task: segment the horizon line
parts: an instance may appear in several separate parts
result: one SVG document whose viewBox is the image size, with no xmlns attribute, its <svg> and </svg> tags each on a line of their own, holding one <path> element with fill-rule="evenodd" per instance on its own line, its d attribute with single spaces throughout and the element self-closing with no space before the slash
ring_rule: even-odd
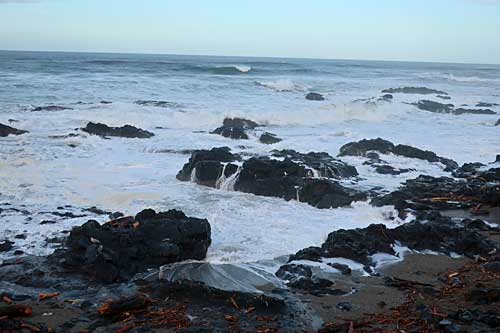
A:
<svg viewBox="0 0 500 333">
<path fill-rule="evenodd" d="M 279 59 L 311 60 L 350 61 L 362 61 L 385 62 L 414 63 L 445 64 L 473 65 L 477 65 L 500 66 L 500 63 L 459 62 L 451 61 L 414 60 L 398 60 L 376 59 L 341 58 L 330 58 L 308 57 L 273 56 L 258 56 L 232 55 L 210 54 L 188 54 L 176 53 L 154 52 L 122 52 L 100 51 L 84 51 L 50 50 L 26 50 L 4 49 L 0 49 L 0 52 L 21 52 L 44 53 L 71 53 L 94 54 L 110 54 L 133 55 L 152 55 L 175 56 L 209 57 L 246 58 L 256 58 Z"/>
</svg>

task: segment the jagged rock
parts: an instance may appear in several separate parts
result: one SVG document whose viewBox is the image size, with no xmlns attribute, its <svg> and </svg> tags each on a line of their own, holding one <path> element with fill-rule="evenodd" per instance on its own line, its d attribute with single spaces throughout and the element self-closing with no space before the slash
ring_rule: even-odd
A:
<svg viewBox="0 0 500 333">
<path fill-rule="evenodd" d="M 382 93 L 386 93 L 393 94 L 397 93 L 410 94 L 430 94 L 449 95 L 446 92 L 428 88 L 424 87 L 403 87 L 401 88 L 392 88 L 383 90 Z"/>
<path fill-rule="evenodd" d="M 410 158 L 415 158 L 429 161 L 430 163 L 439 162 L 446 166 L 445 171 L 450 171 L 455 169 L 459 166 L 456 162 L 450 159 L 438 156 L 433 152 L 424 150 L 406 145 L 395 145 L 391 142 L 380 138 L 367 140 L 367 138 L 357 142 L 351 142 L 346 144 L 340 148 L 339 156 L 362 156 L 371 151 L 377 151 L 384 154 L 393 153 L 393 154 Z"/>
<path fill-rule="evenodd" d="M 7 240 L 2 243 L 0 243 L 0 252 L 6 252 L 11 250 L 12 248 L 12 244 L 14 244 L 14 243 L 8 240 Z"/>
<path fill-rule="evenodd" d="M 27 131 L 21 130 L 5 125 L 0 123 L 0 137 L 6 137 L 9 135 L 21 135 L 29 132 Z"/>
<path fill-rule="evenodd" d="M 311 92 L 307 94 L 305 98 L 308 100 L 315 101 L 321 101 L 325 100 L 324 96 L 318 93 Z"/>
<path fill-rule="evenodd" d="M 485 204 L 493 206 L 500 206 L 500 183 L 496 182 L 491 182 L 481 177 L 484 175 L 490 179 L 500 179 L 500 168 L 498 169 L 491 169 L 476 177 L 458 180 L 453 178 L 445 177 L 436 177 L 421 175 L 414 179 L 408 180 L 397 190 L 389 194 L 378 197 L 372 199 L 372 204 L 376 206 L 393 205 L 401 212 L 407 209 L 418 210 L 464 209 L 474 207 L 480 204 Z"/>
<path fill-rule="evenodd" d="M 393 246 L 396 242 L 415 250 L 431 250 L 443 253 L 449 253 L 454 252 L 471 258 L 477 255 L 485 257 L 499 249 L 499 244 L 490 240 L 479 231 L 454 222 L 451 218 L 432 212 L 419 215 L 417 220 L 404 224 L 393 229 L 389 229 L 383 224 L 373 224 L 363 229 L 338 230 L 330 233 L 321 247 L 313 247 L 302 250 L 290 257 L 289 262 L 296 260 L 314 260 L 318 261 L 322 258 L 335 258 L 339 257 L 353 260 L 368 266 L 373 266 L 372 255 L 378 253 L 384 253 L 395 255 Z"/>
<path fill-rule="evenodd" d="M 82 274 L 97 281 L 106 283 L 127 280 L 137 273 L 171 263 L 188 259 L 201 260 L 205 258 L 207 250 L 211 242 L 211 231 L 209 221 L 202 219 L 190 218 L 180 211 L 174 210 L 158 213 L 148 208 L 139 213 L 134 217 L 124 217 L 101 225 L 95 221 L 90 221 L 79 227 L 73 228 L 66 241 L 66 248 L 58 250 L 48 258 L 52 261 L 61 264 L 65 269 Z"/>
<path fill-rule="evenodd" d="M 73 110 L 72 108 L 68 107 L 61 106 L 55 105 L 50 105 L 48 106 L 41 106 L 33 108 L 31 111 L 35 112 L 40 111 L 60 111 L 69 110 Z"/>
<path fill-rule="evenodd" d="M 328 263 L 328 267 L 329 266 L 338 270 L 343 274 L 341 275 L 350 275 L 352 272 L 351 268 L 347 265 L 338 263 Z"/>
<path fill-rule="evenodd" d="M 129 138 L 150 138 L 154 136 L 154 133 L 149 132 L 135 127 L 130 125 L 126 125 L 121 127 L 110 127 L 106 125 L 101 123 L 97 123 L 89 122 L 85 128 L 81 130 L 92 135 L 96 135 L 105 137 L 110 136 Z"/>
<path fill-rule="evenodd" d="M 259 141 L 264 144 L 273 144 L 283 141 L 274 134 L 267 132 L 265 132 L 260 136 Z"/>
<path fill-rule="evenodd" d="M 240 118 L 234 117 L 236 118 L 225 118 L 223 122 L 223 126 L 230 127 L 240 127 L 246 129 L 254 129 L 260 126 L 259 124 L 251 120 Z"/>
<path fill-rule="evenodd" d="M 412 104 L 416 106 L 421 110 L 437 113 L 453 113 L 454 111 L 454 105 L 452 104 L 445 104 L 433 101 L 427 100 L 421 100 L 414 104 Z"/>
<path fill-rule="evenodd" d="M 346 293 L 331 288 L 334 284 L 332 281 L 320 278 L 314 276 L 310 267 L 304 265 L 286 264 L 288 265 L 281 266 L 275 275 L 281 279 L 286 281 L 289 287 L 302 290 L 316 296 L 321 296 L 329 294 L 335 294 Z"/>
</svg>

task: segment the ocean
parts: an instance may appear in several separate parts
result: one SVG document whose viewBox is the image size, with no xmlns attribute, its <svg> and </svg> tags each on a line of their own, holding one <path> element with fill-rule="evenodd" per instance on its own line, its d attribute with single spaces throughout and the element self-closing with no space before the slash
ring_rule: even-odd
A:
<svg viewBox="0 0 500 333">
<path fill-rule="evenodd" d="M 483 65 L 337 60 L 195 56 L 1 51 L 0 56 L 0 122 L 30 132 L 25 135 L 0 138 L 0 212 L 0 239 L 16 239 L 15 248 L 30 254 L 47 254 L 54 250 L 48 239 L 61 237 L 63 231 L 88 220 L 90 216 L 81 216 L 82 209 L 94 206 L 106 210 L 134 214 L 147 207 L 159 210 L 180 209 L 190 216 L 209 219 L 213 241 L 206 260 L 213 263 L 264 263 L 274 268 L 276 259 L 312 245 L 320 245 L 329 233 L 340 228 L 365 227 L 375 222 L 394 227 L 401 223 L 393 207 L 374 208 L 366 202 L 355 203 L 352 207 L 320 210 L 303 203 L 215 189 L 178 181 L 175 176 L 190 157 L 181 151 L 226 146 L 239 153 L 268 155 L 272 149 L 294 149 L 301 152 L 320 151 L 336 156 L 341 146 L 348 142 L 380 137 L 395 142 L 430 150 L 461 163 L 474 162 L 491 163 L 500 152 L 499 127 L 494 126 L 499 117 L 500 106 L 489 107 L 498 115 L 445 114 L 422 111 L 410 104 L 425 99 L 472 108 L 479 102 L 500 104 L 500 65 Z M 377 174 L 359 157 L 341 158 L 357 168 L 361 179 L 352 186 L 368 189 L 378 186 L 387 191 L 396 189 L 403 181 L 420 175 L 451 176 L 439 165 L 420 160 L 386 155 L 385 159 L 395 166 L 411 168 L 415 171 L 395 176 Z M 261 144 L 256 133 L 247 140 L 233 140 L 208 133 L 221 125 L 224 117 L 245 117 L 265 125 L 266 129 L 284 140 L 274 145 Z M 112 126 L 133 125 L 156 133 L 152 139 L 101 138 L 87 135 L 64 137 L 91 121 L 104 123 Z M 382 90 L 404 86 L 425 87 L 446 91 L 452 99 L 444 102 L 433 95 L 394 94 L 393 101 L 378 100 Z M 32 111 L 36 106 L 56 105 L 70 108 L 62 111 Z M 326 101 L 308 101 L 304 96 L 311 91 L 324 94 Z M 59 210 L 74 212 L 73 216 L 60 217 L 51 213 Z M 165 103 L 140 103 L 136 101 L 161 101 Z M 107 220 L 102 216 L 94 216 L 100 223 Z M 24 232 L 25 239 L 14 237 Z"/>
</svg>

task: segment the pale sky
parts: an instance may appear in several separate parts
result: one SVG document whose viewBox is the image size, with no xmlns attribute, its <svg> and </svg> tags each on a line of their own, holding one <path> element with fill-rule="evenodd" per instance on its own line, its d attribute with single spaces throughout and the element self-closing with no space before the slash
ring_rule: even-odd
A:
<svg viewBox="0 0 500 333">
<path fill-rule="evenodd" d="M 72 51 L 194 54 L 322 58 L 491 63 L 500 63 L 500 0 L 266 0 L 50 0 L 0 0 L 0 50 Z"/>
</svg>

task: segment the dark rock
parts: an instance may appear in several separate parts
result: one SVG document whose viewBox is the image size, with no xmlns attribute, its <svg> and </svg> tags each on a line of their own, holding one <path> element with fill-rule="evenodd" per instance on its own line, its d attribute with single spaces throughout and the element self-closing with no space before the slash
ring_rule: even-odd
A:
<svg viewBox="0 0 500 333">
<path fill-rule="evenodd" d="M 457 115 L 468 114 L 473 114 L 488 115 L 492 115 L 496 114 L 496 112 L 490 109 L 472 109 L 458 108 L 453 111 L 453 114 Z"/>
<path fill-rule="evenodd" d="M 410 172 L 410 171 L 414 171 L 414 169 L 401 169 L 395 168 L 389 165 L 379 165 L 375 167 L 375 172 L 382 174 L 397 175 Z"/>
<path fill-rule="evenodd" d="M 289 261 L 305 259 L 326 258 L 347 258 L 363 264 L 368 267 L 373 265 L 371 255 L 379 253 L 395 254 L 392 246 L 397 242 L 414 250 L 431 250 L 442 253 L 448 253 L 455 252 L 472 258 L 477 255 L 487 257 L 498 248 L 498 244 L 490 240 L 479 232 L 474 230 L 468 229 L 456 223 L 450 218 L 434 213 L 419 216 L 417 220 L 402 225 L 390 230 L 381 224 L 373 224 L 363 229 L 338 230 L 330 233 L 320 248 L 310 248 L 302 250 L 290 257 Z"/>
<path fill-rule="evenodd" d="M 438 95 L 435 97 L 445 100 L 450 100 L 451 98 L 450 96 L 442 95 Z"/>
<path fill-rule="evenodd" d="M 421 110 L 437 113 L 452 113 L 454 112 L 453 107 L 454 109 L 454 104 L 445 104 L 433 101 L 427 100 L 419 100 L 415 105 Z"/>
<path fill-rule="evenodd" d="M 8 122 L 11 123 L 17 123 L 20 121 L 13 119 L 8 119 Z"/>
<path fill-rule="evenodd" d="M 489 289 L 485 288 L 480 288 L 482 289 L 474 289 L 470 291 L 469 292 L 466 296 L 466 299 L 477 304 L 490 304 L 500 302 L 500 288 L 493 288 Z"/>
<path fill-rule="evenodd" d="M 138 213 L 135 217 L 125 217 L 100 225 L 95 221 L 90 221 L 79 227 L 73 228 L 68 237 L 66 244 L 67 248 L 58 250 L 49 257 L 51 261 L 59 263 L 65 268 L 74 272 L 81 273 L 94 280 L 105 283 L 127 280 L 137 273 L 141 272 L 167 264 L 188 259 L 201 260 L 205 258 L 207 250 L 211 242 L 211 235 L 210 226 L 207 220 L 186 217 L 182 212 L 174 210 L 158 213 L 150 209 Z"/>
<path fill-rule="evenodd" d="M 339 156 L 362 156 L 371 151 L 377 151 L 384 154 L 393 153 L 393 154 L 410 158 L 415 158 L 429 161 L 430 162 L 439 162 L 445 165 L 445 170 L 448 171 L 458 168 L 458 164 L 453 160 L 438 156 L 433 152 L 424 150 L 406 145 L 395 145 L 391 142 L 380 138 L 375 139 L 366 139 L 356 142 L 351 142 L 346 144 L 340 148 Z"/>
<path fill-rule="evenodd" d="M 177 175 L 177 179 L 184 181 L 194 181 L 198 183 L 198 179 L 202 179 L 204 183 L 203 185 L 215 187 L 216 182 L 222 174 L 222 170 L 227 163 L 241 160 L 240 156 L 231 153 L 229 147 L 223 147 L 219 148 L 214 148 L 210 150 L 201 150 L 193 152 L 188 162 L 183 167 L 181 171 Z M 230 176 L 229 172 L 233 168 L 228 168 L 226 176 Z M 208 170 L 208 174 L 203 173 Z"/>
<path fill-rule="evenodd" d="M 426 210 L 461 209 L 473 208 L 480 204 L 485 204 L 495 206 L 500 206 L 500 184 L 488 182 L 479 178 L 475 179 L 457 180 L 452 178 L 444 177 L 435 178 L 430 176 L 421 175 L 414 179 L 407 180 L 402 187 L 395 191 L 386 195 L 380 196 L 372 199 L 372 204 L 376 206 L 393 205 L 401 212 L 406 209 L 410 209 L 419 211 Z M 499 175 L 500 169 L 494 174 Z"/>
<path fill-rule="evenodd" d="M 336 305 L 336 308 L 343 311 L 347 311 L 347 312 L 352 310 L 352 304 L 348 302 L 341 302 Z"/>
<path fill-rule="evenodd" d="M 24 254 L 24 251 L 20 250 L 15 250 L 14 253 L 15 256 L 19 256 Z"/>
<path fill-rule="evenodd" d="M 319 296 L 336 293 L 337 291 L 330 289 L 334 284 L 332 281 L 320 278 L 314 276 L 310 267 L 303 265 L 288 264 L 283 266 L 274 274 L 281 279 L 287 281 L 287 285 L 292 288 L 302 290 L 314 295 Z"/>
<path fill-rule="evenodd" d="M 87 211 L 97 215 L 110 215 L 111 213 L 112 212 L 105 211 L 94 206 L 89 208 L 84 209 L 84 211 Z"/>
<path fill-rule="evenodd" d="M 333 268 L 334 268 L 338 270 L 344 275 L 350 275 L 352 272 L 351 268 L 347 265 L 338 263 L 329 263 L 328 265 Z"/>
<path fill-rule="evenodd" d="M 382 93 L 388 93 L 393 94 L 397 93 L 410 94 L 431 94 L 448 95 L 446 92 L 433 89 L 425 88 L 427 87 L 405 87 L 401 88 L 394 88 L 383 90 Z"/>
<path fill-rule="evenodd" d="M 12 244 L 14 244 L 14 243 L 7 240 L 2 243 L 0 243 L 0 252 L 6 252 L 11 250 L 12 248 Z"/>
<path fill-rule="evenodd" d="M 77 215 L 71 212 L 64 212 L 62 213 L 60 212 L 55 211 L 50 213 L 53 215 L 58 216 L 60 217 L 72 219 L 75 218 L 85 217 L 87 215 Z"/>
<path fill-rule="evenodd" d="M 500 273 L 500 261 L 496 261 L 492 262 L 489 262 L 485 264 L 484 263 L 484 268 L 489 271 L 492 272 L 496 273 Z"/>
<path fill-rule="evenodd" d="M 16 234 L 14 238 L 17 239 L 26 239 L 27 237 L 27 235 L 25 234 L 18 234 L 17 236 Z"/>
<path fill-rule="evenodd" d="M 273 144 L 283 141 L 274 134 L 267 132 L 265 132 L 260 136 L 259 141 L 264 144 Z"/>
<path fill-rule="evenodd" d="M 71 108 L 62 106 L 54 105 L 51 105 L 47 106 L 41 106 L 33 108 L 31 111 L 35 112 L 38 111 L 59 111 L 70 110 L 74 110 Z"/>
<path fill-rule="evenodd" d="M 306 154 L 289 149 L 284 150 L 275 150 L 272 152 L 272 156 L 291 160 L 307 167 L 308 168 L 316 170 L 319 177 L 334 178 L 338 179 L 345 178 L 349 178 L 359 176 L 356 168 L 331 156 L 327 153 L 323 152 L 310 152 Z"/>
<path fill-rule="evenodd" d="M 500 126 L 500 119 L 496 121 L 498 122 L 495 123 L 495 126 Z"/>
<path fill-rule="evenodd" d="M 112 102 L 111 101 L 107 101 L 103 100 L 99 102 L 101 103 L 99 104 L 112 104 Z"/>
<path fill-rule="evenodd" d="M 234 117 L 236 118 L 225 118 L 223 122 L 223 126 L 228 127 L 240 127 L 246 129 L 254 129 L 260 126 L 259 124 L 251 120 L 240 118 Z"/>
<path fill-rule="evenodd" d="M 244 128 L 240 127 L 229 127 L 223 126 L 218 128 L 211 132 L 211 134 L 218 134 L 224 137 L 230 138 L 233 139 L 239 139 L 248 140 L 249 138 L 247 134 L 245 132 Z"/>
<path fill-rule="evenodd" d="M 382 100 L 389 101 L 393 100 L 393 95 L 389 94 L 384 94 L 381 98 Z"/>
<path fill-rule="evenodd" d="M 121 127 L 110 127 L 106 125 L 101 123 L 97 123 L 89 122 L 85 128 L 82 128 L 82 131 L 86 132 L 92 135 L 97 135 L 105 137 L 108 136 L 112 136 L 130 138 L 151 138 L 155 134 L 150 132 L 140 129 L 130 125 L 126 125 Z"/>
<path fill-rule="evenodd" d="M 311 92 L 307 94 L 305 98 L 308 100 L 315 101 L 321 101 L 325 100 L 324 96 L 318 93 Z"/>
<path fill-rule="evenodd" d="M 480 102 L 476 104 L 476 107 L 483 108 L 489 108 L 493 107 L 500 106 L 499 104 L 495 103 L 488 103 Z"/>
<path fill-rule="evenodd" d="M 43 220 L 38 224 L 43 225 L 54 224 L 58 223 L 57 222 L 53 220 Z"/>
<path fill-rule="evenodd" d="M 21 130 L 5 125 L 0 123 L 0 137 L 6 137 L 9 135 L 21 135 L 29 132 L 27 131 Z"/>
<path fill-rule="evenodd" d="M 178 105 L 177 103 L 165 101 L 147 100 L 137 100 L 139 101 L 135 101 L 134 103 L 141 106 L 150 106 L 157 107 L 168 108 L 177 107 Z"/>
</svg>

